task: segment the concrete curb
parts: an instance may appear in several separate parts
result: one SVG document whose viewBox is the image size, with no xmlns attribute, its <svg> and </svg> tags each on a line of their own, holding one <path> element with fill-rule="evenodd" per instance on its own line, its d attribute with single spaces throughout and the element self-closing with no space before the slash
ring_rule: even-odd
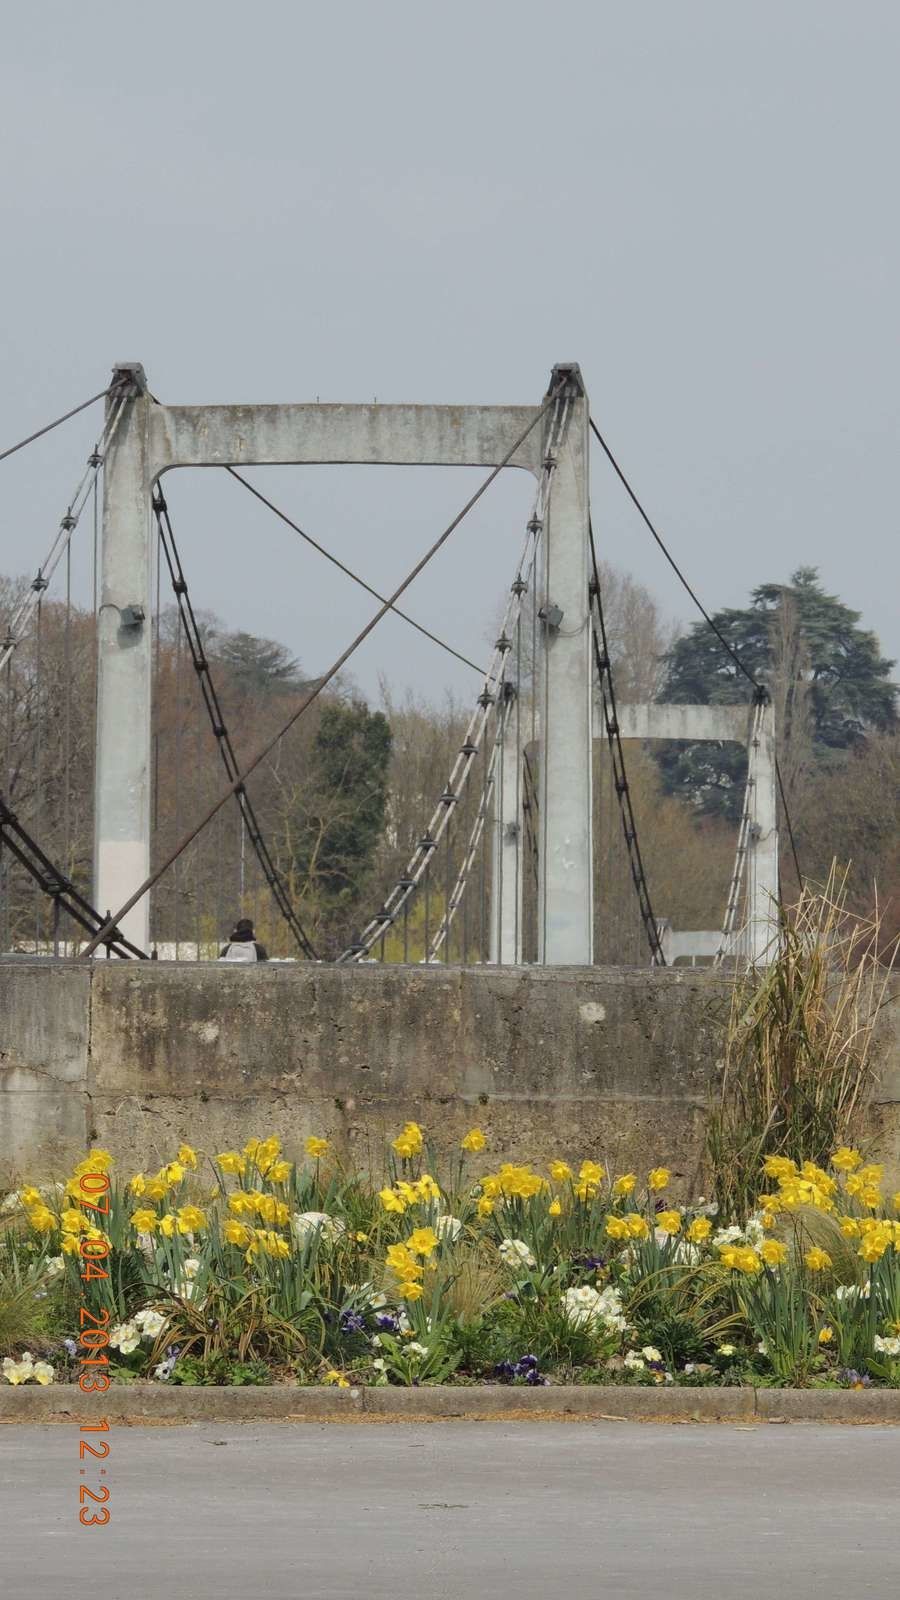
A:
<svg viewBox="0 0 900 1600">
<path fill-rule="evenodd" d="M 83 1394 L 74 1386 L 0 1387 L 0 1424 L 88 1422 L 106 1419 L 112 1426 L 185 1424 L 205 1421 L 378 1422 L 461 1420 L 568 1420 L 682 1422 L 900 1424 L 900 1390 L 843 1391 L 736 1388 L 731 1389 L 633 1388 L 621 1386 L 550 1386 L 532 1389 L 506 1386 L 437 1387 L 416 1389 L 384 1387 L 342 1389 L 286 1386 L 198 1388 L 139 1384 L 113 1387 L 105 1394 Z"/>
</svg>

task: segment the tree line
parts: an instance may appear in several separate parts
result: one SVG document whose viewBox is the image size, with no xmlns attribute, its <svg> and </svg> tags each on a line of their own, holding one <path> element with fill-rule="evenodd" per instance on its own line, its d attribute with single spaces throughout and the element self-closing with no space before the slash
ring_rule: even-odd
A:
<svg viewBox="0 0 900 1600">
<path fill-rule="evenodd" d="M 800 860 L 806 875 L 824 882 L 833 859 L 852 863 L 852 905 L 867 914 L 877 895 L 887 931 L 900 929 L 900 839 L 896 823 L 900 742 L 892 666 L 856 613 L 824 590 L 814 570 L 801 569 L 785 584 L 764 584 L 755 589 L 746 608 L 717 612 L 716 623 L 774 700 L 780 762 Z M 347 946 L 396 881 L 425 827 L 462 741 L 470 707 L 450 696 L 439 706 L 410 693 L 398 699 L 384 682 L 373 705 L 346 676 L 330 686 L 248 782 L 248 790 L 280 875 L 319 953 L 329 959 Z M 89 895 L 93 848 L 93 752 L 96 688 L 94 615 L 44 598 L 37 621 L 0 680 L 0 792 L 53 859 Z M 680 928 L 717 927 L 723 915 L 747 760 L 738 745 L 627 743 L 624 754 L 654 910 Z M 602 579 L 613 670 L 620 702 L 651 699 L 688 703 L 748 703 L 751 689 L 704 623 L 679 633 L 666 623 L 650 593 L 629 575 L 604 565 Z M 181 857 L 152 892 L 151 925 L 155 942 L 212 952 L 238 914 L 251 915 L 274 954 L 296 953 L 265 886 L 235 805 L 229 804 Z M 174 606 L 153 622 L 152 858 L 159 862 L 221 789 L 224 774 Z M 199 614 L 203 644 L 240 762 L 281 725 L 312 680 L 284 645 L 230 628 L 210 613 Z M 596 947 L 599 961 L 643 965 L 647 960 L 605 744 L 595 743 Z M 0 858 L 0 948 L 50 938 L 51 909 L 5 850 Z M 434 869 L 430 909 L 415 905 L 406 932 L 406 955 L 421 959 L 429 913 L 434 924 L 446 903 L 449 877 Z M 484 906 L 469 905 L 454 934 L 450 956 L 485 957 Z M 0 577 L 0 638 L 22 587 L 16 580 Z M 782 853 L 785 895 L 796 891 L 789 852 Z M 384 947 L 386 959 L 404 954 L 396 927 Z"/>
</svg>

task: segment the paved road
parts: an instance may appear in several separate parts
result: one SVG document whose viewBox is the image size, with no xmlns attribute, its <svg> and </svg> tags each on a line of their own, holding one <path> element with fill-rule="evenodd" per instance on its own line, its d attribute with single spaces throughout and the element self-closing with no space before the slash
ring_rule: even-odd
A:
<svg viewBox="0 0 900 1600">
<path fill-rule="evenodd" d="M 655 1426 L 607 1423 L 507 1424 L 461 1422 L 430 1425 L 202 1425 L 114 1430 L 103 1481 L 96 1461 L 82 1480 L 75 1426 L 0 1427 L 0 1484 L 3 1514 L 0 1590 L 6 1600 L 267 1600 L 468 1600 L 485 1595 L 521 1600 L 763 1600 L 767 1597 L 816 1600 L 839 1595 L 893 1597 L 900 1579 L 900 1428 Z M 112 1518 L 107 1527 L 78 1527 L 78 1485 L 110 1483 Z"/>
</svg>

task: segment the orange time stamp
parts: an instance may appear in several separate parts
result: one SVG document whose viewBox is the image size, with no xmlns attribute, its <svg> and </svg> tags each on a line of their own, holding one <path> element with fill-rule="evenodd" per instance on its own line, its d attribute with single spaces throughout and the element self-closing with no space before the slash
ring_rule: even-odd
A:
<svg viewBox="0 0 900 1600">
<path fill-rule="evenodd" d="M 104 1306 L 94 1309 L 88 1304 L 86 1288 L 79 1311 L 79 1386 L 83 1393 L 107 1392 L 110 1382 L 108 1373 L 109 1309 Z M 98 1463 L 107 1461 L 110 1455 L 110 1441 L 99 1437 L 93 1441 L 82 1437 L 79 1441 L 80 1479 L 93 1479 L 79 1484 L 79 1521 L 85 1526 L 104 1526 L 110 1521 L 109 1507 L 110 1489 L 106 1481 L 107 1467 Z M 94 1238 L 87 1236 L 80 1240 L 81 1271 L 80 1276 L 85 1286 L 95 1280 L 108 1280 L 109 1245 L 104 1237 Z M 101 1172 L 88 1172 L 81 1177 L 79 1202 L 95 1223 L 98 1216 L 109 1216 L 109 1177 Z M 108 1418 L 80 1425 L 80 1435 L 101 1435 L 109 1432 Z"/>
</svg>

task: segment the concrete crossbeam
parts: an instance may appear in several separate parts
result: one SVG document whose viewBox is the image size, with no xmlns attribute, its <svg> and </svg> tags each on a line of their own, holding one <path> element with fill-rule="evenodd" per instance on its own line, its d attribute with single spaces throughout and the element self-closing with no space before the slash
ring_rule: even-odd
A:
<svg viewBox="0 0 900 1600">
<path fill-rule="evenodd" d="M 364 464 L 472 466 L 496 466 L 534 417 L 537 407 L 493 406 L 305 404 L 273 405 L 154 406 L 150 426 L 150 479 L 171 468 L 262 464 Z M 509 465 L 537 473 L 541 463 L 542 433 L 537 427 L 516 453 Z"/>
<path fill-rule="evenodd" d="M 745 705 L 731 706 L 636 703 L 618 706 L 618 718 L 622 739 L 747 742 L 752 711 Z M 594 737 L 605 737 L 601 706 L 595 698 L 594 711 Z"/>
</svg>

